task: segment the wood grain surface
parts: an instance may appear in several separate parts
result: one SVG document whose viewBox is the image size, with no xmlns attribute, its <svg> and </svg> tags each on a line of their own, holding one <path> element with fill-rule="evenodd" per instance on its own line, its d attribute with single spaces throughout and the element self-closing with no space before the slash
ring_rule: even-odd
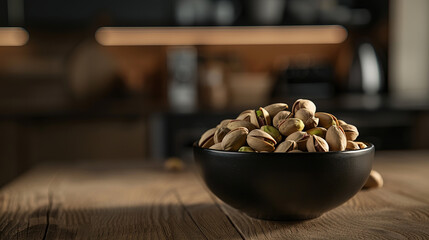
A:
<svg viewBox="0 0 429 240">
<path fill-rule="evenodd" d="M 228 206 L 211 194 L 191 167 L 181 172 L 168 172 L 157 166 L 133 162 L 116 163 L 82 164 L 71 166 L 59 166 L 49 165 L 36 168 L 23 175 L 0 190 L 0 239 L 429 239 L 429 152 L 377 152 L 374 167 L 384 178 L 385 186 L 379 189 L 363 190 L 345 204 L 313 220 L 294 222 L 263 221 L 251 218 Z"/>
</svg>

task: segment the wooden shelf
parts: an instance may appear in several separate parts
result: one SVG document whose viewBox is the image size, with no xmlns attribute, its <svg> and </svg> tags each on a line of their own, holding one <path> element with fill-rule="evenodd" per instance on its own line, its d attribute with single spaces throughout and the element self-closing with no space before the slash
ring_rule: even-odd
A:
<svg viewBox="0 0 429 240">
<path fill-rule="evenodd" d="M 19 27 L 0 27 L 0 46 L 22 46 L 26 44 L 28 42 L 29 36 L 28 32 L 24 29 Z"/>
<path fill-rule="evenodd" d="M 287 26 L 265 27 L 169 27 L 151 28 L 135 27 L 103 27 L 97 30 L 95 37 L 100 44 L 106 46 L 136 46 L 159 45 L 259 45 L 294 44 L 335 44 L 342 43 L 347 37 L 348 33 L 344 27 L 337 25 L 324 25 L 322 26 Z"/>
</svg>

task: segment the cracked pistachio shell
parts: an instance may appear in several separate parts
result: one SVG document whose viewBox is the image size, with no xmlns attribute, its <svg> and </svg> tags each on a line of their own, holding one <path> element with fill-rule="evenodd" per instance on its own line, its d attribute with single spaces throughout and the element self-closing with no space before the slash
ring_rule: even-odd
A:
<svg viewBox="0 0 429 240">
<path fill-rule="evenodd" d="M 333 151 L 343 151 L 346 149 L 347 141 L 346 135 L 341 127 L 336 125 L 332 125 L 328 130 L 326 134 L 326 141 L 328 142 L 330 150 Z"/>
<path fill-rule="evenodd" d="M 259 128 L 265 125 L 271 125 L 271 119 L 268 112 L 263 108 L 261 106 L 259 109 L 252 112 L 251 111 L 250 122 L 257 128 Z M 258 113 L 259 111 L 260 115 L 258 117 Z"/>
<path fill-rule="evenodd" d="M 365 143 L 361 142 L 354 142 L 357 143 L 359 145 L 360 149 L 368 148 L 367 147 L 367 145 Z"/>
<path fill-rule="evenodd" d="M 264 107 L 264 108 L 269 114 L 272 120 L 280 111 L 286 110 L 288 107 L 288 105 L 284 103 L 275 103 Z"/>
<path fill-rule="evenodd" d="M 229 128 L 225 127 L 220 127 L 219 129 L 218 127 L 214 134 L 214 143 L 218 143 L 222 142 L 222 141 L 224 137 L 230 130 Z"/>
<path fill-rule="evenodd" d="M 226 134 L 221 143 L 222 148 L 227 151 L 237 151 L 239 148 L 245 144 L 247 135 L 249 133 L 247 128 L 241 127 L 240 127 L 230 131 L 228 134 Z"/>
<path fill-rule="evenodd" d="M 297 143 L 295 141 L 287 140 L 278 145 L 274 152 L 289 152 L 297 149 L 298 147 Z"/>
<path fill-rule="evenodd" d="M 343 128 L 343 129 L 346 135 L 348 141 L 349 140 L 354 141 L 358 137 L 359 133 L 357 128 L 354 125 L 348 124 L 340 126 Z"/>
<path fill-rule="evenodd" d="M 261 152 L 272 152 L 275 150 L 275 146 L 277 142 L 275 140 L 272 136 L 265 132 L 259 129 L 255 129 L 250 132 L 247 137 L 247 141 L 248 145 L 256 151 Z"/>
<path fill-rule="evenodd" d="M 288 153 L 300 153 L 304 151 L 297 149 L 295 150 L 293 150 Z"/>
<path fill-rule="evenodd" d="M 289 111 L 281 111 L 275 115 L 272 122 L 273 122 L 273 126 L 277 128 L 278 128 L 279 123 L 284 120 L 290 117 L 291 117 L 291 112 Z"/>
<path fill-rule="evenodd" d="M 315 117 L 319 118 L 319 123 L 318 125 L 319 127 L 323 127 L 327 129 L 333 125 L 339 125 L 338 122 L 337 118 L 333 115 L 329 113 L 321 112 L 316 112 L 315 115 Z"/>
<path fill-rule="evenodd" d="M 271 135 L 276 141 L 276 142 L 280 142 L 282 140 L 282 136 L 280 132 L 275 127 L 268 125 L 266 125 L 261 127 L 261 130 Z"/>
<path fill-rule="evenodd" d="M 348 125 L 347 124 L 345 121 L 341 120 L 338 119 L 338 123 L 340 126 L 344 125 Z"/>
<path fill-rule="evenodd" d="M 306 109 L 313 113 L 313 115 L 316 111 L 316 106 L 311 100 L 305 99 L 299 99 L 295 101 L 292 107 L 292 113 L 295 114 L 298 110 L 302 109 Z"/>
<path fill-rule="evenodd" d="M 374 170 L 371 170 L 370 174 L 364 186 L 364 188 L 375 188 L 382 187 L 384 182 L 382 177 L 381 174 Z"/>
<path fill-rule="evenodd" d="M 247 146 L 243 146 L 237 151 L 242 152 L 255 152 L 251 147 Z"/>
<path fill-rule="evenodd" d="M 311 135 L 316 135 L 320 137 L 325 138 L 327 130 L 328 129 L 326 129 L 322 127 L 314 127 L 316 128 L 308 129 L 306 132 Z"/>
<path fill-rule="evenodd" d="M 313 112 L 312 112 L 307 109 L 304 108 L 299 110 L 295 113 L 294 117 L 302 120 L 305 126 L 305 129 L 309 129 L 314 128 L 318 125 L 319 121 L 319 119 L 315 117 Z"/>
<path fill-rule="evenodd" d="M 207 130 L 201 137 L 199 141 L 198 146 L 202 147 L 203 148 L 208 148 L 214 144 L 214 136 L 216 129 L 217 128 L 214 128 Z"/>
<path fill-rule="evenodd" d="M 234 119 L 226 119 L 222 121 L 215 127 L 217 128 L 226 127 L 226 126 L 229 122 L 233 120 Z"/>
<path fill-rule="evenodd" d="M 306 151 L 306 143 L 308 139 L 310 136 L 311 135 L 306 132 L 299 131 L 293 133 L 286 138 L 286 140 L 289 140 L 297 142 L 299 150 Z"/>
<path fill-rule="evenodd" d="M 322 138 L 316 135 L 310 135 L 310 136 L 307 141 L 306 145 L 308 152 L 328 152 L 329 150 L 329 146 L 327 142 Z"/>
<path fill-rule="evenodd" d="M 249 122 L 244 120 L 231 120 L 227 125 L 227 129 L 228 127 L 231 131 L 232 130 L 239 127 L 243 127 L 247 128 L 249 132 L 256 128 L 255 127 L 255 126 Z"/>
<path fill-rule="evenodd" d="M 242 120 L 250 122 L 250 120 L 252 112 L 254 112 L 254 110 L 246 110 L 241 113 L 239 115 L 236 119 L 238 120 Z"/>
<path fill-rule="evenodd" d="M 223 150 L 222 145 L 222 143 L 220 142 L 218 143 L 216 143 L 209 148 L 209 149 L 218 150 Z"/>
<path fill-rule="evenodd" d="M 287 136 L 293 133 L 298 131 L 302 131 L 304 128 L 304 124 L 301 119 L 295 118 L 288 118 L 279 123 L 278 129 L 282 135 Z"/>
<path fill-rule="evenodd" d="M 360 149 L 359 144 L 356 143 L 352 141 L 349 140 L 347 141 L 346 150 L 355 150 Z"/>
</svg>

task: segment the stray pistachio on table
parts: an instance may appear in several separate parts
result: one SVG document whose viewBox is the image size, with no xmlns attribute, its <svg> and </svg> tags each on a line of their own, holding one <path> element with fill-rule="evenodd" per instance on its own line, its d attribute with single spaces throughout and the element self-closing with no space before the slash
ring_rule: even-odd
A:
<svg viewBox="0 0 429 240">
<path fill-rule="evenodd" d="M 384 182 L 382 177 L 381 174 L 374 170 L 371 170 L 370 174 L 364 186 L 362 187 L 367 189 L 370 188 L 379 188 L 383 186 Z"/>
<path fill-rule="evenodd" d="M 311 100 L 305 99 L 299 99 L 294 102 L 291 111 L 288 110 L 288 104 L 284 103 L 275 103 L 255 109 L 249 109 L 242 112 L 238 115 L 236 119 L 227 119 L 222 121 L 214 128 L 210 129 L 203 133 L 198 143 L 198 147 L 224 151 L 257 152 L 293 153 L 298 152 L 320 152 L 353 150 L 362 149 L 368 146 L 364 143 L 356 140 L 359 135 L 359 131 L 355 126 L 335 117 L 334 115 L 324 112 L 316 112 L 316 106 Z"/>
</svg>

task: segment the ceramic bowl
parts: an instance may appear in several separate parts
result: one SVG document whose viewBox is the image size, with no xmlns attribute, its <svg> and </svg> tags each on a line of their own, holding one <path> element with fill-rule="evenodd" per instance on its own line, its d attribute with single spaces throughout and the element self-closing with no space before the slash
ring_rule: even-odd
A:
<svg viewBox="0 0 429 240">
<path fill-rule="evenodd" d="M 220 199 L 226 203 L 252 217 L 271 220 L 301 220 L 315 218 L 330 210 L 339 206 L 354 196 L 363 186 L 370 173 L 374 156 L 374 145 L 369 143 L 366 149 L 334 152 L 318 153 L 303 152 L 299 153 L 258 153 L 221 151 L 201 148 L 194 144 L 193 151 L 197 167 L 207 187 Z"/>
</svg>

